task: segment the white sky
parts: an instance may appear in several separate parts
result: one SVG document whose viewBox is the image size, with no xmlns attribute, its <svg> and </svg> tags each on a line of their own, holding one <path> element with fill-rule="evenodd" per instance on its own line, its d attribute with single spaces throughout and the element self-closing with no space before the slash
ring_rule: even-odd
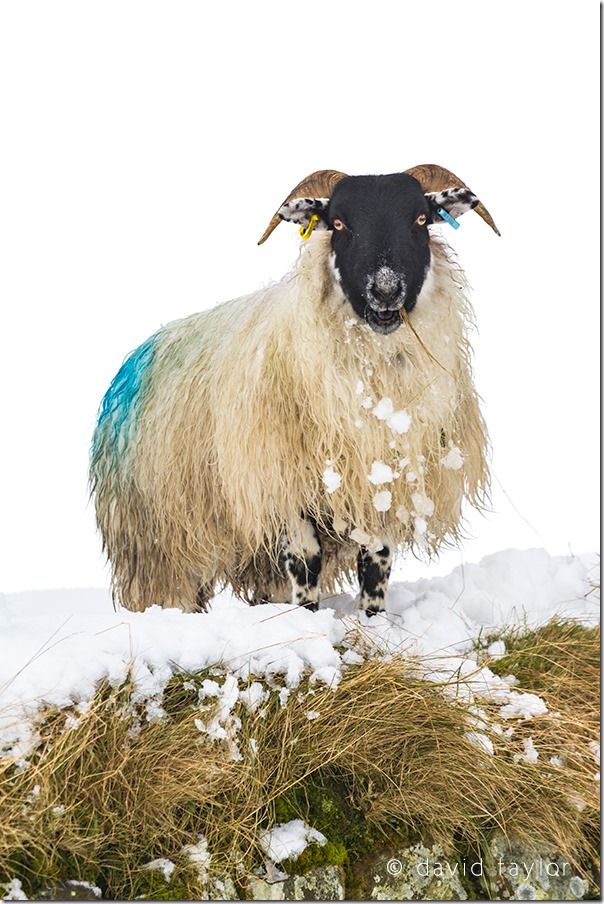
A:
<svg viewBox="0 0 604 904">
<path fill-rule="evenodd" d="M 300 178 L 317 168 L 336 168 L 353 174 L 400 171 L 420 162 L 438 162 L 459 174 L 487 205 L 503 234 L 500 240 L 476 216 L 466 215 L 458 232 L 446 232 L 470 278 L 479 328 L 474 340 L 476 375 L 494 448 L 493 513 L 470 519 L 471 540 L 430 568 L 433 573 L 504 547 L 544 546 L 553 553 L 592 551 L 599 543 L 598 57 L 599 5 L 593 0 L 581 3 L 389 2 L 220 3 L 186 2 L 34 2 L 11 0 L 0 5 L 0 250 L 2 437 L 0 448 L 0 590 L 104 585 L 109 580 L 87 495 L 87 454 L 99 401 L 125 355 L 161 324 L 254 289 L 284 274 L 297 254 L 297 230 L 283 225 L 265 247 L 255 243 L 279 202 Z M 401 572 L 409 577 L 428 573 L 427 567 L 411 560 Z"/>
</svg>

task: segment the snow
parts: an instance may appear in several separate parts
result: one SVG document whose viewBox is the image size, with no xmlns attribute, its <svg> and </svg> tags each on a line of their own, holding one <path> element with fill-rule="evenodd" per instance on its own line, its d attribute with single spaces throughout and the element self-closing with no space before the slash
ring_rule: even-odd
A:
<svg viewBox="0 0 604 904">
<path fill-rule="evenodd" d="M 108 591 L 69 591 L 34 592 L 0 598 L 0 634 L 4 639 L 0 668 L 0 750 L 7 744 L 15 756 L 23 756 L 35 740 L 35 732 L 30 720 L 39 709 L 55 706 L 63 708 L 89 702 L 101 680 L 117 687 L 124 682 L 131 668 L 135 701 L 160 701 L 164 687 L 173 674 L 219 666 L 234 677 L 223 685 L 208 679 L 202 685 L 202 693 L 220 704 L 213 719 L 200 717 L 198 727 L 212 736 L 228 736 L 228 720 L 235 697 L 235 679 L 258 677 L 296 687 L 305 674 L 333 681 L 334 672 L 341 667 L 341 657 L 335 648 L 346 634 L 344 625 L 329 608 L 315 613 L 285 604 L 250 607 L 225 592 L 215 598 L 211 612 L 195 614 L 153 606 L 142 613 L 114 610 Z"/>
<path fill-rule="evenodd" d="M 409 518 L 409 513 L 407 509 L 403 506 L 399 506 L 396 511 L 396 516 L 398 520 L 405 524 Z"/>
<path fill-rule="evenodd" d="M 384 540 L 375 535 L 370 535 L 357 528 L 350 532 L 350 539 L 354 542 L 362 546 L 365 546 L 371 552 L 376 552 L 384 546 Z"/>
<path fill-rule="evenodd" d="M 388 420 L 388 423 L 393 432 L 400 434 L 407 433 L 411 424 L 411 416 L 404 410 L 398 410 L 393 413 Z"/>
<path fill-rule="evenodd" d="M 182 851 L 188 858 L 195 869 L 201 883 L 206 883 L 208 876 L 207 869 L 211 861 L 211 856 L 208 850 L 208 846 L 207 839 L 201 834 L 198 835 L 198 844 L 191 844 L 183 846 Z"/>
<path fill-rule="evenodd" d="M 452 446 L 447 455 L 441 459 L 441 464 L 447 469 L 454 470 L 458 470 L 463 467 L 464 459 L 462 452 L 457 446 Z"/>
<path fill-rule="evenodd" d="M 329 465 L 324 471 L 323 476 L 323 482 L 327 490 L 330 494 L 336 491 L 340 487 L 342 480 L 341 475 L 334 470 L 333 466 Z"/>
<path fill-rule="evenodd" d="M 514 755 L 514 762 L 524 761 L 533 764 L 537 762 L 539 754 L 534 745 L 533 738 L 530 736 L 523 740 L 524 753 Z"/>
<path fill-rule="evenodd" d="M 325 844 L 327 840 L 324 835 L 317 830 L 310 827 L 301 819 L 296 819 L 280 824 L 261 834 L 259 841 L 260 845 L 268 858 L 275 863 L 280 863 L 287 859 L 297 859 L 300 855 L 311 842 L 315 842 L 321 845 Z"/>
<path fill-rule="evenodd" d="M 415 493 L 411 496 L 415 511 L 419 515 L 424 515 L 430 517 L 434 512 L 434 502 L 428 497 L 420 493 Z"/>
<path fill-rule="evenodd" d="M 120 686 L 131 673 L 134 702 L 145 704 L 147 720 L 163 719 L 162 694 L 172 675 L 211 669 L 200 686 L 197 729 L 227 745 L 233 758 L 240 756 L 237 746 L 237 703 L 253 711 L 261 708 L 271 687 L 277 688 L 282 706 L 303 679 L 335 688 L 344 670 L 370 656 L 401 654 L 416 658 L 428 679 L 453 681 L 450 692 L 471 703 L 478 698 L 495 702 L 504 721 L 529 720 L 546 714 L 546 704 L 536 695 L 515 691 L 513 676 L 497 677 L 487 666 L 477 667 L 476 641 L 495 636 L 502 627 L 537 626 L 556 616 L 574 618 L 593 625 L 599 618 L 599 601 L 593 587 L 597 575 L 598 557 L 552 557 L 542 549 L 501 551 L 473 564 L 458 566 L 450 574 L 408 582 L 393 578 L 387 594 L 387 613 L 370 619 L 355 612 L 356 602 L 349 593 L 326 597 L 316 613 L 284 603 L 250 607 L 235 599 L 228 590 L 218 594 L 207 613 L 188 613 L 154 606 L 139 614 L 114 608 L 107 590 L 34 591 L 0 597 L 0 635 L 4 640 L 0 665 L 0 750 L 23 761 L 37 741 L 34 719 L 39 710 L 55 706 L 66 710 L 66 729 L 75 730 L 101 681 Z M 501 640 L 486 646 L 491 657 L 506 652 Z"/>
<path fill-rule="evenodd" d="M 384 512 L 390 509 L 392 502 L 392 493 L 387 490 L 376 492 L 373 497 L 373 504 L 375 509 L 379 512 Z"/>
<path fill-rule="evenodd" d="M 379 420 L 386 421 L 391 430 L 396 433 L 401 434 L 408 432 L 411 422 L 411 416 L 405 410 L 399 410 L 395 411 L 392 400 L 387 397 L 383 397 L 373 408 L 372 414 Z"/>
<path fill-rule="evenodd" d="M 427 523 L 424 519 L 420 517 L 416 517 L 414 520 L 415 533 L 417 537 L 420 537 L 427 532 Z"/>
<path fill-rule="evenodd" d="M 144 864 L 143 869 L 158 871 L 162 873 L 167 883 L 169 883 L 172 875 L 176 867 L 174 863 L 170 860 L 165 858 L 159 858 Z"/>
<path fill-rule="evenodd" d="M 392 415 L 394 411 L 392 400 L 386 397 L 381 399 L 375 406 L 372 413 L 379 420 L 388 420 Z"/>
<path fill-rule="evenodd" d="M 369 481 L 374 485 L 378 485 L 391 482 L 394 480 L 394 472 L 390 466 L 381 461 L 373 461 L 371 471 L 368 476 Z"/>
<path fill-rule="evenodd" d="M 357 528 L 356 528 L 350 532 L 350 539 L 354 542 L 360 545 L 366 545 L 370 542 L 371 536 Z"/>
<path fill-rule="evenodd" d="M 501 717 L 505 719 L 519 718 L 529 720 L 536 716 L 544 715 L 547 711 L 545 704 L 541 698 L 534 694 L 525 693 L 514 696 L 513 701 L 500 708 Z"/>
<path fill-rule="evenodd" d="M 487 654 L 493 659 L 500 658 L 505 655 L 506 651 L 505 641 L 499 639 L 492 642 L 487 648 Z"/>
<path fill-rule="evenodd" d="M 23 890 L 21 882 L 19 879 L 15 878 L 9 882 L 0 884 L 0 888 L 3 888 L 5 891 L 2 896 L 2 900 L 11 901 L 26 901 L 28 899 Z"/>
<path fill-rule="evenodd" d="M 600 743 L 596 741 L 590 741 L 588 745 L 592 752 L 594 760 L 598 766 L 600 763 Z"/>
<path fill-rule="evenodd" d="M 194 719 L 195 727 L 201 732 L 206 734 L 214 740 L 227 740 L 230 749 L 231 758 L 237 760 L 241 758 L 235 739 L 236 733 L 241 724 L 238 717 L 232 715 L 232 711 L 240 696 L 237 678 L 232 674 L 228 674 L 222 685 L 210 680 L 205 680 L 202 684 L 200 690 L 200 702 L 208 697 L 217 701 L 218 705 L 211 705 L 211 715 L 207 723 L 200 719 Z M 247 703 L 246 695 L 243 701 Z"/>
<path fill-rule="evenodd" d="M 260 682 L 253 682 L 250 686 L 239 693 L 239 698 L 247 707 L 250 712 L 254 712 L 257 710 L 261 703 L 265 702 L 268 697 L 268 693 Z"/>
<path fill-rule="evenodd" d="M 490 754 L 494 754 L 494 747 L 493 743 L 489 737 L 483 733 L 479 732 L 467 732 L 465 735 L 466 739 L 480 749 Z"/>
</svg>

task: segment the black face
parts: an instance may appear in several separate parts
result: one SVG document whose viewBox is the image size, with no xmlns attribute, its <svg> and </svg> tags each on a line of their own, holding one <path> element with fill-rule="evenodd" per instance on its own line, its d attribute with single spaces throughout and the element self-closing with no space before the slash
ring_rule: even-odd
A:
<svg viewBox="0 0 604 904">
<path fill-rule="evenodd" d="M 432 213 L 419 182 L 407 174 L 346 177 L 337 184 L 329 204 L 323 216 L 332 232 L 332 246 L 337 279 L 355 311 L 376 332 L 386 334 L 394 331 L 402 324 L 400 310 L 412 311 L 422 286 L 430 263 L 429 238 L 427 224 L 432 221 Z"/>
</svg>

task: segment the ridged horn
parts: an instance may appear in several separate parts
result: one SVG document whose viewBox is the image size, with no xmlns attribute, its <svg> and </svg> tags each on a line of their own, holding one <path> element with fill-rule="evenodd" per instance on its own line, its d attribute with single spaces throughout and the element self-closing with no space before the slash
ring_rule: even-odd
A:
<svg viewBox="0 0 604 904">
<path fill-rule="evenodd" d="M 471 191 L 463 181 L 453 173 L 445 168 L 434 164 L 422 164 L 404 171 L 417 179 L 420 183 L 424 192 L 438 192 L 450 188 L 466 188 Z M 497 235 L 501 235 L 491 215 L 480 201 L 474 210 L 494 231 Z"/>
<path fill-rule="evenodd" d="M 258 243 L 259 246 L 266 241 L 281 221 L 278 211 L 283 204 L 295 199 L 304 197 L 315 198 L 330 198 L 336 184 L 347 174 L 333 170 L 320 170 L 313 173 L 301 180 L 282 203 L 273 216 Z"/>
</svg>

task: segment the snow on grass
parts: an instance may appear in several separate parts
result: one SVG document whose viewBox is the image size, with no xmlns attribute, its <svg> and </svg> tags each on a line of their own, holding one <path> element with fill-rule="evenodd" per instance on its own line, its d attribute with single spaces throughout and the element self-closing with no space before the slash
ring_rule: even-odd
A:
<svg viewBox="0 0 604 904">
<path fill-rule="evenodd" d="M 534 745 L 533 738 L 530 736 L 523 740 L 524 753 L 520 754 L 514 754 L 514 762 L 524 761 L 533 764 L 537 762 L 539 754 Z"/>
<path fill-rule="evenodd" d="M 321 845 L 325 844 L 327 839 L 322 833 L 315 829 L 310 827 L 302 819 L 295 819 L 286 823 L 282 823 L 265 832 L 260 836 L 259 843 L 268 858 L 275 863 L 280 863 L 287 859 L 297 859 L 312 841 Z"/>
<path fill-rule="evenodd" d="M 176 868 L 176 865 L 170 860 L 166 858 L 158 858 L 143 865 L 143 869 L 161 872 L 163 875 L 166 882 L 169 883 Z"/>
<path fill-rule="evenodd" d="M 228 742 L 236 759 L 236 721 L 232 711 L 238 699 L 252 711 L 263 703 L 269 687 L 281 688 L 283 705 L 304 677 L 335 688 L 343 670 L 369 656 L 403 654 L 421 658 L 425 676 L 439 681 L 454 679 L 454 693 L 470 701 L 475 697 L 497 702 L 506 720 L 528 720 L 547 711 L 540 696 L 513 691 L 514 677 L 499 678 L 486 666 L 477 664 L 476 641 L 515 626 L 537 627 L 555 616 L 577 618 L 592 624 L 598 621 L 599 602 L 593 588 L 596 557 L 553 557 L 543 550 L 505 551 L 457 568 L 449 575 L 411 582 L 393 582 L 388 590 L 387 613 L 370 619 L 355 613 L 355 601 L 347 594 L 325 598 L 318 613 L 284 604 L 249 607 L 225 591 L 216 597 L 208 613 L 188 613 L 154 606 L 141 613 L 114 610 L 108 592 L 88 590 L 44 591 L 0 596 L 0 635 L 3 640 L 0 661 L 0 751 L 24 758 L 37 742 L 33 718 L 42 708 L 68 708 L 73 729 L 102 681 L 117 687 L 131 677 L 134 702 L 145 702 L 149 721 L 163 718 L 162 694 L 173 674 L 215 669 L 217 674 L 201 683 L 200 702 L 209 701 L 207 713 L 200 707 L 198 730 Z M 496 658 L 506 647 L 491 644 L 488 651 Z"/>
<path fill-rule="evenodd" d="M 479 749 L 483 750 L 492 755 L 494 754 L 494 746 L 492 741 L 486 734 L 479 732 L 468 732 L 464 734 L 466 738 Z"/>
<path fill-rule="evenodd" d="M 487 654 L 493 659 L 500 658 L 505 655 L 506 651 L 506 646 L 504 641 L 500 639 L 497 639 L 490 644 L 487 649 Z"/>
<path fill-rule="evenodd" d="M 26 901 L 28 899 L 23 890 L 21 882 L 19 879 L 14 878 L 10 882 L 4 883 L 0 883 L 0 889 L 4 888 L 4 892 L 2 896 L 2 900 L 11 901 Z"/>
<path fill-rule="evenodd" d="M 208 878 L 208 870 L 211 860 L 211 855 L 208 850 L 208 844 L 207 840 L 203 834 L 199 834 L 197 844 L 190 844 L 186 845 L 182 848 L 182 852 L 186 855 L 197 872 L 198 878 L 202 885 L 206 883 Z"/>
<path fill-rule="evenodd" d="M 24 755 L 36 738 L 30 720 L 41 708 L 78 706 L 90 700 L 102 680 L 119 687 L 131 674 L 135 701 L 160 701 L 167 681 L 177 672 L 196 672 L 216 665 L 240 679 L 256 676 L 295 688 L 305 675 L 330 684 L 336 680 L 342 663 L 336 647 L 342 642 L 346 628 L 330 609 L 315 613 L 285 604 L 250 607 L 225 592 L 215 598 L 211 612 L 195 614 L 154 606 L 139 614 L 120 609 L 115 612 L 108 592 L 71 590 L 17 594 L 0 599 L 0 634 L 3 638 L 3 653 L 0 659 L 0 750 L 7 745 L 16 756 Z M 199 729 L 219 735 L 232 701 L 224 696 L 230 690 L 215 682 L 221 705 L 216 721 L 203 722 Z M 212 684 L 203 685 L 206 696 L 211 696 Z"/>
<path fill-rule="evenodd" d="M 521 694 L 519 693 L 514 696 L 511 702 L 501 707 L 500 714 L 505 720 L 517 718 L 528 720 L 536 716 L 544 715 L 547 711 L 545 704 L 540 697 L 534 694 L 525 693 Z"/>
</svg>

